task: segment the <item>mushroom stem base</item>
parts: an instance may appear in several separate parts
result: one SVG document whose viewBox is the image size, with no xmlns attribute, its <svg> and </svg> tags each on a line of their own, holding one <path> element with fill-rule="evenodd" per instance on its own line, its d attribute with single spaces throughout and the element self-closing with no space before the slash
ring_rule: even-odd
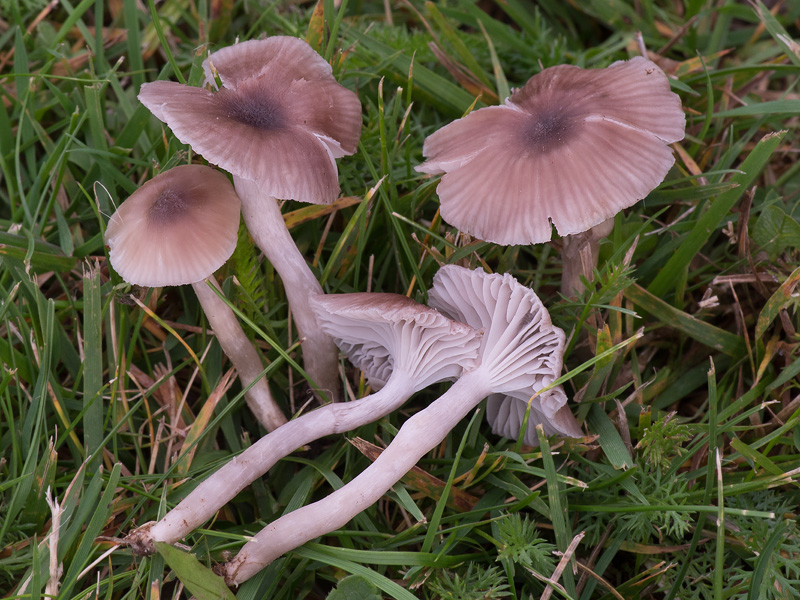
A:
<svg viewBox="0 0 800 600">
<path fill-rule="evenodd" d="M 615 219 L 611 218 L 582 233 L 564 236 L 562 250 L 562 276 L 561 291 L 563 295 L 568 297 L 581 294 L 586 288 L 581 278 L 582 275 L 587 281 L 593 281 L 593 273 L 598 264 L 600 240 L 611 233 Z"/>
</svg>

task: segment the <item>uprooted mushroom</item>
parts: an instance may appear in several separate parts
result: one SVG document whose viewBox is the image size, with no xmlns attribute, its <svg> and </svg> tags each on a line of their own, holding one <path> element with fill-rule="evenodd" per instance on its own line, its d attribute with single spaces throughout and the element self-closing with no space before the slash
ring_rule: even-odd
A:
<svg viewBox="0 0 800 600">
<path fill-rule="evenodd" d="M 553 384 L 561 370 L 564 341 L 564 333 L 552 325 L 547 311 L 533 291 L 521 285 L 511 275 L 491 275 L 454 266 L 446 266 L 437 273 L 430 294 L 435 303 L 469 321 L 484 324 L 486 328 L 480 340 L 479 364 L 462 375 L 444 395 L 406 421 L 390 444 L 374 462 L 355 478 L 323 499 L 287 514 L 271 523 L 244 545 L 238 554 L 220 569 L 229 584 L 237 585 L 248 579 L 282 554 L 319 536 L 341 527 L 383 495 L 428 452 L 439 444 L 453 427 L 483 399 L 492 393 L 514 397 L 530 393 L 530 403 L 552 401 L 557 404 L 566 399 Z M 557 426 L 573 435 L 579 431 L 573 417 L 569 424 Z M 565 423 L 571 419 L 556 410 Z"/>
</svg>

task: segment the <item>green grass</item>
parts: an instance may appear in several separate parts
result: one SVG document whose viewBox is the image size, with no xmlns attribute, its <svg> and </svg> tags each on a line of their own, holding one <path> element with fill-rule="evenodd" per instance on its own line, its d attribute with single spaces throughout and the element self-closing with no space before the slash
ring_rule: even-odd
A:
<svg viewBox="0 0 800 600">
<path fill-rule="evenodd" d="M 565 371 L 575 371 L 566 386 L 575 413 L 590 435 L 580 440 L 549 440 L 536 450 L 492 435 L 482 415 L 462 424 L 418 466 L 438 480 L 402 485 L 340 530 L 285 555 L 233 593 L 238 600 L 325 598 L 350 574 L 331 598 L 539 598 L 574 536 L 583 534 L 551 594 L 576 600 L 616 598 L 800 598 L 800 491 L 800 350 L 797 284 L 800 279 L 800 88 L 800 5 L 784 1 L 773 11 L 759 2 L 555 1 L 392 3 L 390 26 L 383 2 L 351 1 L 313 17 L 314 4 L 228 0 L 133 2 L 0 0 L 0 341 L 0 596 L 14 598 L 218 598 L 223 593 L 199 565 L 212 566 L 268 522 L 346 483 L 369 462 L 344 436 L 329 437 L 287 457 L 185 541 L 197 561 L 171 550 L 142 560 L 115 542 L 135 526 L 159 517 L 227 459 L 263 435 L 248 414 L 238 383 L 222 395 L 209 422 L 188 430 L 205 401 L 221 384 L 229 367 L 189 289 L 131 289 L 109 269 L 102 232 L 114 207 L 157 171 L 199 160 L 135 99 L 142 82 L 168 78 L 199 85 L 205 51 L 265 35 L 295 35 L 316 40 L 342 83 L 360 94 L 365 124 L 357 155 L 339 160 L 342 195 L 356 199 L 332 215 L 308 211 L 291 231 L 328 292 L 385 291 L 423 299 L 441 260 L 509 272 L 536 289 L 570 339 Z M 439 218 L 435 182 L 415 172 L 425 136 L 474 107 L 494 103 L 541 68 L 562 63 L 599 67 L 638 53 L 637 31 L 647 49 L 660 54 L 688 113 L 688 130 L 668 179 L 644 201 L 623 213 L 603 247 L 596 280 L 579 299 L 559 296 L 560 243 L 508 248 L 460 237 Z M 311 400 L 303 377 L 290 366 L 301 358 L 279 280 L 242 230 L 237 251 L 218 277 L 268 364 L 272 391 L 288 415 Z M 405 419 L 441 393 L 442 387 L 418 394 L 403 410 L 353 433 L 368 441 L 388 443 Z M 61 508 L 58 544 L 52 545 L 48 488 Z M 61 566 L 56 595 L 51 581 L 51 551 Z M 364 382 L 348 367 L 349 385 L 360 396 Z M 178 407 L 186 429 L 175 428 Z"/>
</svg>

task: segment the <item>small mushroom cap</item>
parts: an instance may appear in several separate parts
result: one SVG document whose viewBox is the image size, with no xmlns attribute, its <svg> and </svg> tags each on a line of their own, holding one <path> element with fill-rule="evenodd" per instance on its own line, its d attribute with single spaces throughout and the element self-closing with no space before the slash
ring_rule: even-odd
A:
<svg viewBox="0 0 800 600">
<path fill-rule="evenodd" d="M 105 239 L 108 246 L 111 264 L 124 280 L 130 283 L 147 287 L 181 285 L 200 281 L 211 275 L 226 262 L 235 249 L 239 222 L 240 202 L 231 183 L 225 175 L 209 167 L 198 165 L 184 165 L 165 171 L 147 182 L 121 204 L 108 223 Z"/>
<path fill-rule="evenodd" d="M 562 365 L 565 338 L 562 330 L 552 325 L 548 312 L 535 293 L 508 274 L 488 274 L 481 270 L 471 270 L 447 264 L 436 273 L 429 295 L 429 304 L 451 318 L 477 328 L 485 328 L 480 353 L 483 367 L 491 375 L 493 392 L 487 415 L 495 433 L 514 438 L 518 436 L 528 399 L 551 384 L 559 375 Z M 548 434 L 580 435 L 580 429 L 568 409 L 562 411 L 568 401 L 560 385 L 536 397 L 531 404 L 529 428 L 533 428 L 532 437 L 526 433 L 526 442 L 536 446 L 535 425 L 542 422 Z"/>
<path fill-rule="evenodd" d="M 364 372 L 370 385 L 375 389 L 383 387 L 394 372 L 412 381 L 417 391 L 436 382 L 459 377 L 464 369 L 474 368 L 477 364 L 477 355 L 481 337 L 480 332 L 464 324 L 451 320 L 435 310 L 401 295 L 384 293 L 349 293 L 313 296 L 311 302 L 324 331 L 333 337 L 336 343 L 354 365 Z"/>
<path fill-rule="evenodd" d="M 335 159 L 355 152 L 361 131 L 361 104 L 356 94 L 339 84 L 332 75 L 330 65 L 305 42 L 296 38 L 280 36 L 238 43 L 211 54 L 203 64 L 207 82 L 212 82 L 216 72 L 224 86 L 216 92 L 165 81 L 143 84 L 138 98 L 158 118 L 168 124 L 180 141 L 190 146 L 209 161 L 242 178 L 259 182 L 267 196 L 323 204 L 332 202 L 339 194 L 338 175 Z"/>
<path fill-rule="evenodd" d="M 664 178 L 675 160 L 667 144 L 684 138 L 685 118 L 679 97 L 671 91 L 666 75 L 652 61 L 638 57 L 600 69 L 587 70 L 567 65 L 553 66 L 532 77 L 522 88 L 514 91 L 504 105 L 479 109 L 431 134 L 424 143 L 423 155 L 428 159 L 416 169 L 429 174 L 444 173 L 438 188 L 443 220 L 483 240 L 504 244 L 542 243 L 551 240 L 553 224 L 561 236 L 582 232 L 610 218 L 649 194 Z"/>
<path fill-rule="evenodd" d="M 534 447 L 539 445 L 536 425 L 542 424 L 546 436 L 557 435 L 568 437 L 581 437 L 583 434 L 574 416 L 567 405 L 567 399 L 562 387 L 558 386 L 532 399 L 530 403 L 530 412 L 526 429 L 523 433 L 523 443 Z M 494 434 L 513 439 L 518 439 L 530 396 L 522 399 L 521 394 L 514 395 L 492 394 L 487 399 L 487 409 L 486 416 Z"/>
</svg>

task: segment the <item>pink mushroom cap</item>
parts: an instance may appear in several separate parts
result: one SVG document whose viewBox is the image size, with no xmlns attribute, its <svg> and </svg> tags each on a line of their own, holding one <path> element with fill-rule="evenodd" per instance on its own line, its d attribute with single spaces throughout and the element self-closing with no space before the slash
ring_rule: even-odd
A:
<svg viewBox="0 0 800 600">
<path fill-rule="evenodd" d="M 322 204 L 334 201 L 339 193 L 338 174 L 335 158 L 355 153 L 361 130 L 361 106 L 357 95 L 337 82 L 328 63 L 305 42 L 293 37 L 278 36 L 264 39 L 242 42 L 213 53 L 203 63 L 207 83 L 213 83 L 217 73 L 223 86 L 216 92 L 165 81 L 143 84 L 138 97 L 141 102 L 170 127 L 178 139 L 211 162 L 244 179 L 258 182 L 266 196 Z"/>
<path fill-rule="evenodd" d="M 151 287 L 180 285 L 198 282 L 211 275 L 226 262 L 235 249 L 240 215 L 240 202 L 232 185 L 225 175 L 209 167 L 200 165 L 185 165 L 173 168 L 158 175 L 143 185 L 121 204 L 108 223 L 105 237 L 111 264 L 125 281 L 138 285 Z"/>
<path fill-rule="evenodd" d="M 675 161 L 668 144 L 684 138 L 685 118 L 679 97 L 671 91 L 666 74 L 654 63 L 640 56 L 602 69 L 584 69 L 566 64 L 545 69 L 519 88 L 500 106 L 481 108 L 431 134 L 424 143 L 423 155 L 428 159 L 416 169 L 424 173 L 444 174 L 437 188 L 443 220 L 476 237 L 502 245 L 540 243 L 551 240 L 553 225 L 561 236 L 584 232 L 647 196 L 664 178 Z"/>
</svg>

